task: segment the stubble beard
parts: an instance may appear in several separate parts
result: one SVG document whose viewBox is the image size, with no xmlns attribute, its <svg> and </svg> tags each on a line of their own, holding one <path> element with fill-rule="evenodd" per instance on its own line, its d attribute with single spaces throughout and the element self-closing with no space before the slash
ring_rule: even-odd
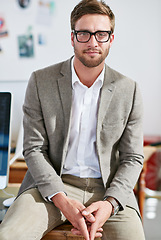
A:
<svg viewBox="0 0 161 240">
<path fill-rule="evenodd" d="M 76 47 L 74 45 L 74 51 L 75 55 L 80 61 L 83 65 L 89 68 L 93 68 L 98 66 L 105 60 L 109 53 L 109 49 L 110 48 L 106 49 L 107 50 L 103 53 L 100 49 L 99 53 L 100 57 L 96 59 L 94 58 L 96 57 L 91 56 L 90 59 L 86 57 L 86 51 L 91 50 L 95 51 L 94 50 L 96 49 L 90 49 L 84 50 L 82 54 L 81 54 L 78 52 Z"/>
</svg>

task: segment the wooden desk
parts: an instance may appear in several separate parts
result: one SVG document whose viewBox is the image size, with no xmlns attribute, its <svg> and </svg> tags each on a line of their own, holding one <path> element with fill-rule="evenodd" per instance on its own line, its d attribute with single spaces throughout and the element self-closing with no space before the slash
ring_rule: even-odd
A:
<svg viewBox="0 0 161 240">
<path fill-rule="evenodd" d="M 146 186 L 145 182 L 145 178 L 147 167 L 147 163 L 149 159 L 152 155 L 152 154 L 156 152 L 156 147 L 149 146 L 145 146 L 144 149 L 144 161 L 143 168 L 139 177 L 138 182 L 137 180 L 136 191 L 136 197 L 138 202 L 140 213 L 143 220 L 144 205 L 145 199 L 145 184 Z"/>
<path fill-rule="evenodd" d="M 63 224 L 57 227 L 51 231 L 41 239 L 44 240 L 84 240 L 84 237 L 82 236 L 72 234 L 72 232 L 70 231 L 73 226 L 69 223 L 64 223 L 66 224 Z M 101 240 L 101 238 L 95 238 L 95 240 Z"/>
<path fill-rule="evenodd" d="M 27 166 L 24 160 L 23 159 L 19 159 L 15 161 L 10 167 L 9 179 L 9 183 L 22 183 L 22 181 L 24 177 L 27 170 Z"/>
</svg>

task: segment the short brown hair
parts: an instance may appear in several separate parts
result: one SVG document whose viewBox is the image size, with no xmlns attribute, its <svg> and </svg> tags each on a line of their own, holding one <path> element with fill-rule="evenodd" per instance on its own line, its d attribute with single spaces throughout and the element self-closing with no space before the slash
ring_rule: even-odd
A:
<svg viewBox="0 0 161 240">
<path fill-rule="evenodd" d="M 102 1 L 92 0 L 82 0 L 81 2 L 77 4 L 71 13 L 71 29 L 74 30 L 75 30 L 75 23 L 83 16 L 87 14 L 99 14 L 106 15 L 109 17 L 111 25 L 111 29 L 112 33 L 114 32 L 115 24 L 115 16 L 110 8 L 105 2 L 101 0 Z"/>
</svg>

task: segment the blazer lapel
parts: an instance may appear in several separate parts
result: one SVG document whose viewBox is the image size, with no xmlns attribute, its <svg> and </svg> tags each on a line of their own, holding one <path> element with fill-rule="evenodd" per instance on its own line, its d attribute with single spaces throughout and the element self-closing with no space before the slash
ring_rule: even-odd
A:
<svg viewBox="0 0 161 240">
<path fill-rule="evenodd" d="M 64 63 L 61 70 L 62 77 L 58 79 L 58 85 L 61 99 L 64 115 L 64 120 L 65 126 L 63 126 L 65 129 L 64 137 L 65 141 L 64 149 L 63 153 L 62 164 L 61 166 L 63 167 L 63 165 L 67 150 L 68 146 L 69 138 L 70 122 L 71 116 L 72 95 L 72 83 L 71 64 L 71 59 L 64 62 Z M 62 173 L 62 168 L 61 171 Z"/>
<path fill-rule="evenodd" d="M 103 153 L 101 149 L 102 144 L 100 134 L 102 130 L 102 126 L 104 118 L 107 113 L 108 109 L 109 106 L 115 90 L 115 86 L 114 84 L 115 80 L 114 77 L 110 68 L 106 66 L 105 73 L 104 83 L 101 91 L 101 95 L 98 113 L 97 130 L 97 145 L 98 155 L 100 163 L 102 178 L 105 185 L 108 176 L 110 172 L 110 163 L 109 161 L 105 161 L 103 157 Z"/>
<path fill-rule="evenodd" d="M 60 94 L 61 99 L 63 108 L 64 115 L 65 121 L 65 130 L 67 131 L 69 123 L 70 115 L 72 100 L 72 84 L 71 77 L 72 79 L 71 72 L 70 60 L 69 60 L 63 64 L 61 71 L 62 77 L 58 79 L 58 83 Z"/>
<path fill-rule="evenodd" d="M 109 105 L 111 101 L 112 97 L 114 93 L 115 87 L 114 83 L 115 81 L 111 70 L 106 64 L 105 72 L 104 83 L 101 91 L 101 95 L 99 107 L 98 116 L 98 128 L 102 126 L 102 124 L 104 117 L 107 112 Z"/>
</svg>

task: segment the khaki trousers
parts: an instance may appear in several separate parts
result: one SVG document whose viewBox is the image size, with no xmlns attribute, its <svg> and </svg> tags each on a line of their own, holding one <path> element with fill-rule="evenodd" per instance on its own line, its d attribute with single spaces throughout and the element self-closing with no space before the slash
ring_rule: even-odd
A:
<svg viewBox="0 0 161 240">
<path fill-rule="evenodd" d="M 53 203 L 44 201 L 37 189 L 37 188 L 28 190 L 20 195 L 16 200 L 11 206 L 7 212 L 5 217 L 0 227 L 0 240 L 22 240 L 38 240 L 42 238 L 45 234 L 57 226 L 61 224 L 66 220 L 62 213 L 57 209 Z M 123 211 L 121 211 L 115 216 L 110 217 L 103 227 L 104 230 L 102 240 L 145 240 L 142 224 L 140 218 L 135 210 L 128 207 Z M 104 194 L 105 190 L 101 179 L 90 179 L 92 178 L 82 179 L 69 175 L 63 175 L 62 179 L 65 185 L 65 189 L 68 196 L 70 198 L 78 200 L 86 206 L 90 205 L 93 202 L 103 199 Z"/>
</svg>

